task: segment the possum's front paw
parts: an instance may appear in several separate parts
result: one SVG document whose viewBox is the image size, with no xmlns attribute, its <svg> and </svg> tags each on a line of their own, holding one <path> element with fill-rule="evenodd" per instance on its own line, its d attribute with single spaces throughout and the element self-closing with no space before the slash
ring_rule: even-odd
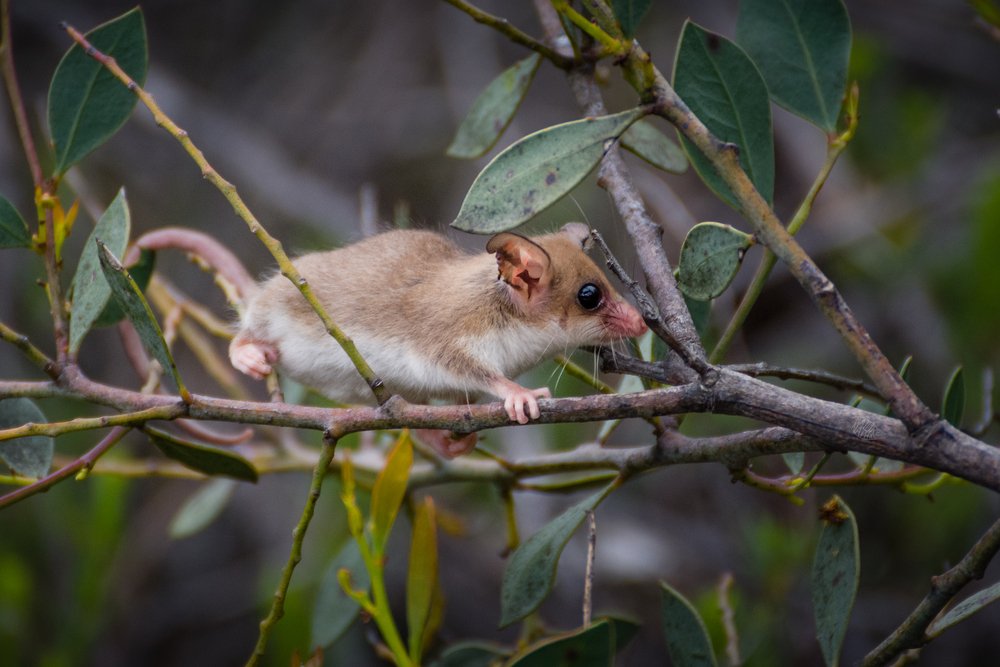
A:
<svg viewBox="0 0 1000 667">
<path fill-rule="evenodd" d="M 538 398 L 551 398 L 550 390 L 546 387 L 535 389 L 528 389 L 504 378 L 494 382 L 493 390 L 496 395 L 503 399 L 506 412 L 510 419 L 521 424 L 526 424 L 531 419 L 536 419 L 540 416 L 540 412 L 537 401 Z"/>
<path fill-rule="evenodd" d="M 272 364 L 278 360 L 278 351 L 272 344 L 242 339 L 238 337 L 231 342 L 229 350 L 229 356 L 232 366 L 241 372 L 257 380 L 263 379 L 273 371 Z"/>
</svg>

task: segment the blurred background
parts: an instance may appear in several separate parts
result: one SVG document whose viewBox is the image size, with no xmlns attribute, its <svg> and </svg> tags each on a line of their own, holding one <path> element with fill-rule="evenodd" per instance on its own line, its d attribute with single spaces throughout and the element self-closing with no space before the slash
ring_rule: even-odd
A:
<svg viewBox="0 0 1000 667">
<path fill-rule="evenodd" d="M 266 227 L 296 253 L 358 239 L 359 192 L 374 191 L 381 219 L 405 218 L 411 225 L 445 230 L 473 179 L 492 155 L 522 135 L 580 115 L 562 73 L 543 64 L 514 123 L 491 154 L 473 162 L 447 158 L 443 151 L 480 90 L 525 52 L 443 2 L 291 0 L 143 1 L 150 46 L 149 91 L 242 195 Z M 977 24 L 970 5 L 946 0 L 846 1 L 855 32 L 851 78 L 861 83 L 861 128 L 821 194 L 801 238 L 893 361 L 914 355 L 910 382 L 935 407 L 951 369 L 962 364 L 968 381 L 966 427 L 982 415 L 982 371 L 997 363 L 1000 313 L 1000 42 Z M 246 659 L 290 544 L 291 531 L 306 496 L 308 474 L 269 475 L 256 485 L 241 484 L 219 520 L 193 537 L 171 540 L 167 525 L 201 482 L 94 475 L 86 483 L 66 483 L 0 513 L 0 665 L 237 665 Z M 717 632 L 716 586 L 726 571 L 734 575 L 733 603 L 746 665 L 822 664 L 810 612 L 809 571 L 818 528 L 817 509 L 832 491 L 809 491 L 804 506 L 731 482 L 722 464 L 665 469 L 628 483 L 600 508 L 595 613 L 623 613 L 644 625 L 619 664 L 665 664 L 656 581 L 662 578 L 697 602 Z M 845 663 L 854 663 L 896 626 L 927 592 L 930 577 L 957 561 L 1000 511 L 997 495 L 952 482 L 927 497 L 884 488 L 841 489 L 859 519 L 863 576 L 844 651 Z M 273 269 L 271 259 L 175 142 L 139 107 L 121 132 L 72 171 L 66 181 L 86 212 L 102 212 L 122 185 L 127 189 L 134 235 L 166 225 L 190 226 L 222 239 L 257 274 Z M 496 631 L 505 540 L 499 496 L 494 488 L 458 484 L 429 491 L 463 530 L 442 536 L 442 577 L 447 607 L 441 638 L 514 642 L 516 631 Z M 834 332 L 780 265 L 729 359 L 828 369 L 856 376 L 860 373 Z M 48 144 L 43 132 L 48 82 L 68 44 L 60 20 L 86 31 L 134 6 L 124 0 L 12 0 L 14 60 L 40 147 Z M 329 480 L 267 662 L 287 666 L 293 651 L 310 652 L 309 619 L 320 574 L 346 536 L 335 481 Z M 673 260 L 689 226 L 707 219 L 747 227 L 690 173 L 666 175 L 626 155 Z M 48 351 L 52 346 L 40 262 L 30 252 L 0 252 L 0 319 Z M 788 220 L 823 161 L 826 138 L 815 128 L 775 107 L 777 213 Z M 735 0 L 656 2 L 637 35 L 662 71 L 670 73 L 677 36 L 685 18 L 732 38 L 738 6 Z M 1000 655 L 996 604 L 927 647 L 921 665 L 983 665 Z M 581 219 L 599 228 L 634 272 L 624 233 L 608 198 L 591 179 L 528 226 L 529 232 Z M 546 623 L 565 628 L 579 626 L 585 544 L 577 535 L 563 554 L 555 590 L 541 610 Z M 0 106 L 0 191 L 30 220 L 32 188 L 6 100 Z M 511 455 L 568 448 L 595 436 L 597 425 L 522 428 L 488 435 L 491 442 Z M 80 352 L 85 373 L 116 385 L 136 386 L 112 329 L 92 332 Z M 206 276 L 177 253 L 159 253 L 157 269 L 224 318 L 229 310 Z M 516 496 L 522 535 L 531 535 L 576 498 L 523 493 Z M 328 665 L 377 664 L 358 623 L 327 656 Z M 724 324 L 751 276 L 761 250 L 754 248 L 732 288 L 713 305 L 715 328 Z M 531 2 L 478 2 L 532 34 L 541 34 Z M 39 373 L 7 345 L 0 346 L 0 376 L 40 380 Z M 693 433 L 727 432 L 748 425 L 729 418 L 698 417 L 685 425 Z M 398 525 L 391 588 L 401 594 L 409 528 Z M 178 361 L 194 392 L 220 393 L 182 350 Z M 634 97 L 611 71 L 605 96 L 612 111 L 633 106 Z M 84 213 L 65 252 L 69 277 L 91 222 Z M 613 445 L 649 444 L 648 429 L 630 424 L 614 437 Z M 44 400 L 50 420 L 79 415 L 87 406 Z M 58 453 L 83 452 L 92 436 L 59 439 Z M 121 446 L 123 456 L 156 456 L 138 437 Z M 559 393 L 584 393 L 587 387 L 563 377 Z M 485 239 L 451 234 L 469 248 L 481 248 Z M 535 383 L 554 382 L 550 365 L 536 372 Z M 996 565 L 987 572 L 986 585 L 1000 578 Z M 780 464 L 761 463 L 761 471 L 781 472 Z M 261 399 L 262 386 L 246 384 Z"/>
</svg>

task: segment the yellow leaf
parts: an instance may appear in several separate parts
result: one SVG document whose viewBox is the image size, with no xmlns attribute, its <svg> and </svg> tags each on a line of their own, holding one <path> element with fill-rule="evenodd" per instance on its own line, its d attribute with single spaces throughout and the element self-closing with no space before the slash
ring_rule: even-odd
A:
<svg viewBox="0 0 1000 667">
<path fill-rule="evenodd" d="M 435 622 L 439 624 L 442 610 L 440 601 L 435 606 L 435 598 L 441 599 L 438 584 L 438 557 L 436 533 L 435 509 L 432 497 L 426 497 L 423 503 L 417 506 L 414 516 L 407 585 L 407 624 L 409 631 L 409 651 L 411 660 L 415 663 L 419 663 L 427 638 L 433 635 Z"/>
<path fill-rule="evenodd" d="M 370 526 L 374 554 L 379 557 L 384 554 L 384 549 L 388 536 L 406 492 L 409 474 L 413 458 L 412 444 L 408 430 L 403 430 L 389 455 L 385 466 L 378 476 L 372 492 Z"/>
</svg>

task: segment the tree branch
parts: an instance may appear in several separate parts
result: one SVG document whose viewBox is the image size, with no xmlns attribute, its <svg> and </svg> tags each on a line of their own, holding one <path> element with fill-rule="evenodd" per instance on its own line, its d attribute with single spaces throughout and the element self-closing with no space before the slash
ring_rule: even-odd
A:
<svg viewBox="0 0 1000 667">
<path fill-rule="evenodd" d="M 932 639 L 927 633 L 927 629 L 936 617 L 962 588 L 971 581 L 982 577 L 986 567 L 1000 549 L 1000 520 L 997 520 L 976 543 L 959 563 L 944 573 L 931 578 L 931 590 L 905 621 L 888 637 L 864 658 L 862 667 L 874 667 L 888 664 L 905 650 L 922 646 Z"/>
</svg>

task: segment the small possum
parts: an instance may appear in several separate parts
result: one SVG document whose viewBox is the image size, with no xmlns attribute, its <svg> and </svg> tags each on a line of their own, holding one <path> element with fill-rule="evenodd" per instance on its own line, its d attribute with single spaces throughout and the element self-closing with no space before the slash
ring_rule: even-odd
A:
<svg viewBox="0 0 1000 667">
<path fill-rule="evenodd" d="M 592 243 L 587 225 L 571 222 L 557 232 L 530 239 L 507 231 L 493 236 L 486 245 L 487 253 L 468 254 L 439 233 L 405 230 L 384 232 L 340 249 L 301 256 L 293 261 L 333 320 L 350 336 L 364 358 L 390 391 L 410 401 L 424 403 L 433 398 L 465 403 L 487 393 L 502 399 L 509 418 L 522 424 L 540 416 L 537 399 L 550 397 L 549 388 L 527 389 L 510 380 L 546 359 L 579 346 L 606 344 L 645 333 L 646 325 L 636 309 L 624 301 L 585 252 Z M 294 285 L 281 275 L 273 275 L 247 297 L 245 314 L 229 349 L 231 364 L 256 380 L 264 378 L 275 366 L 292 378 L 341 403 L 371 403 L 370 390 Z"/>
</svg>

